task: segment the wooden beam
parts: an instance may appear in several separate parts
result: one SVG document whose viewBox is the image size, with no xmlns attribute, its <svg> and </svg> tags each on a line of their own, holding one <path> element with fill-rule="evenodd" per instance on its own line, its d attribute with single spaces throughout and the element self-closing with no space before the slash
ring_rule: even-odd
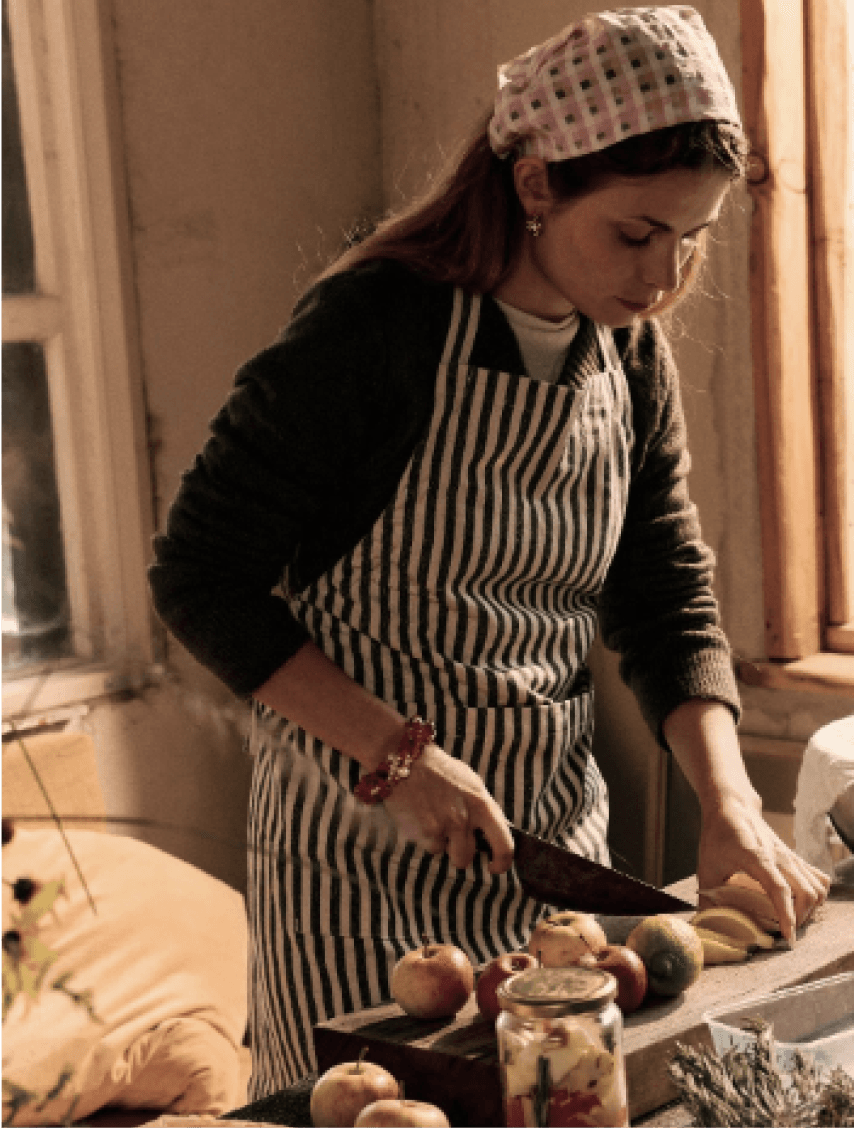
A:
<svg viewBox="0 0 854 1128">
<path fill-rule="evenodd" d="M 828 649 L 834 652 L 847 655 L 854 655 L 854 623 L 850 622 L 841 626 L 828 626 L 826 632 Z"/>
<path fill-rule="evenodd" d="M 34 341 L 44 341 L 58 334 L 62 328 L 62 306 L 59 298 L 40 294 L 29 294 L 25 295 L 8 295 L 3 298 L 2 338 L 4 343 Z"/>
<path fill-rule="evenodd" d="M 845 254 L 852 254 L 851 235 L 846 219 L 851 182 L 851 120 L 850 85 L 845 82 L 849 67 L 847 5 L 841 0 L 805 0 L 806 38 L 808 177 L 811 228 L 815 366 L 821 417 L 822 497 L 824 512 L 827 590 L 826 617 L 830 624 L 843 625 L 854 619 L 854 593 L 851 589 L 851 542 L 849 527 L 854 499 L 848 496 L 846 412 L 846 326 L 854 311 L 846 308 Z"/>
<path fill-rule="evenodd" d="M 793 660 L 818 651 L 820 643 L 820 573 L 816 417 L 810 336 L 809 231 L 806 190 L 806 138 L 803 14 L 801 2 L 780 3 L 776 0 L 741 0 L 744 124 L 755 150 L 755 173 L 749 180 L 754 209 L 751 233 L 750 277 L 753 357 L 761 501 L 767 655 L 773 659 Z"/>
</svg>

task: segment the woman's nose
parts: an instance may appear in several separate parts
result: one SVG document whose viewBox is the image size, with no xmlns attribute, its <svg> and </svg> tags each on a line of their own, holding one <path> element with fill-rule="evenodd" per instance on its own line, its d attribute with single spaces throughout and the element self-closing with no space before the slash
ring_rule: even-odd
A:
<svg viewBox="0 0 854 1128">
<path fill-rule="evenodd" d="M 681 275 L 682 261 L 681 246 L 678 241 L 654 240 L 649 253 L 644 262 L 644 282 L 658 290 L 672 292 L 678 287 Z"/>
</svg>

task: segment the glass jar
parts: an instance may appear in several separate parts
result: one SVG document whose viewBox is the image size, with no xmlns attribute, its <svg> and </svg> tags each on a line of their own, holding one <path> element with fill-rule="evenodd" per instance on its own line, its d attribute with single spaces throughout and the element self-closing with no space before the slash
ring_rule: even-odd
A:
<svg viewBox="0 0 854 1128">
<path fill-rule="evenodd" d="M 622 1046 L 622 1015 L 614 1000 L 618 983 L 607 971 L 579 967 L 560 968 L 533 968 L 506 979 L 496 991 L 502 1008 L 496 1025 L 506 1124 L 510 1128 L 568 1128 L 575 1125 L 629 1128 L 625 1070 Z"/>
</svg>

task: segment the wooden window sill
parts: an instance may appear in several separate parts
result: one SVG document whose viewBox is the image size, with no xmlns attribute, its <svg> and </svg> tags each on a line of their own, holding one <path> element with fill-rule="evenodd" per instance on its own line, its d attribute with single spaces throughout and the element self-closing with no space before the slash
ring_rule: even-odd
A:
<svg viewBox="0 0 854 1128">
<path fill-rule="evenodd" d="M 816 693 L 827 693 L 854 698 L 854 655 L 823 652 L 795 661 L 776 663 L 772 662 L 756 663 L 741 660 L 737 665 L 737 676 L 744 684 L 768 689 L 795 690 Z"/>
</svg>

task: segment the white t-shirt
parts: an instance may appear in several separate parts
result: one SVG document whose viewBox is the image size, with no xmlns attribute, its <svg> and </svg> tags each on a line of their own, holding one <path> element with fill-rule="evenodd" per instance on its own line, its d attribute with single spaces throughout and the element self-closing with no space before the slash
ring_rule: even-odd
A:
<svg viewBox="0 0 854 1128">
<path fill-rule="evenodd" d="M 559 322 L 545 320 L 498 301 L 499 306 L 505 314 L 517 338 L 528 375 L 535 379 L 548 382 L 556 382 L 560 377 L 567 349 L 578 331 L 580 318 L 576 310 Z"/>
</svg>

